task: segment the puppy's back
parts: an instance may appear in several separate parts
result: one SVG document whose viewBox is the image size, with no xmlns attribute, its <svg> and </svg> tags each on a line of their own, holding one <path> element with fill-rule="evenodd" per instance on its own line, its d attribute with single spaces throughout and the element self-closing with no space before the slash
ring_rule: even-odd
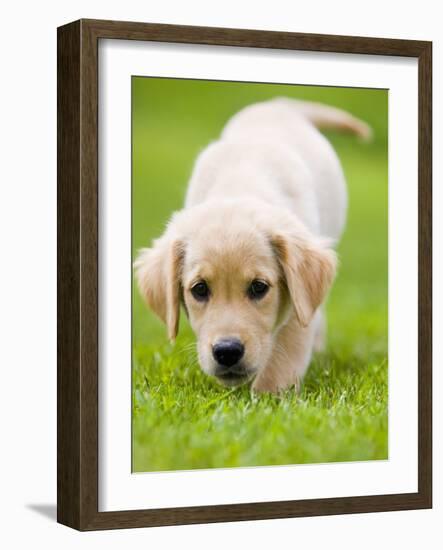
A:
<svg viewBox="0 0 443 550">
<path fill-rule="evenodd" d="M 288 147 L 302 159 L 311 175 L 310 179 L 316 199 L 320 221 L 320 229 L 323 234 L 335 239 L 339 239 L 345 223 L 347 204 L 347 193 L 343 171 L 337 155 L 327 138 L 321 133 L 319 129 L 331 129 L 352 134 L 365 141 L 371 138 L 371 130 L 368 125 L 343 110 L 323 104 L 279 97 L 271 100 L 250 105 L 233 116 L 226 125 L 222 133 L 222 140 L 227 142 L 272 143 Z"/>
<path fill-rule="evenodd" d="M 315 232 L 338 240 L 345 224 L 347 204 L 347 194 L 344 176 L 339 159 L 332 146 L 317 128 L 326 127 L 351 132 L 364 138 L 369 135 L 369 127 L 343 111 L 320 104 L 303 102 L 286 98 L 278 98 L 248 106 L 236 114 L 227 122 L 219 140 L 209 145 L 198 157 L 187 193 L 186 207 L 216 198 L 244 195 L 255 196 L 275 205 L 282 205 L 292 210 Z"/>
</svg>

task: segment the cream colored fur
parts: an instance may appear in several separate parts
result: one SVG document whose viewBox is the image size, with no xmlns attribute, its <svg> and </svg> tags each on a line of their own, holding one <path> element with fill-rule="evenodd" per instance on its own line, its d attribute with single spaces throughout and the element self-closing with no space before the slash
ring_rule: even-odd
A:
<svg viewBox="0 0 443 550">
<path fill-rule="evenodd" d="M 167 325 L 169 337 L 174 339 L 178 331 L 180 304 L 183 304 L 196 335 L 201 368 L 210 375 L 215 375 L 216 363 L 212 356 L 212 346 L 222 338 L 238 338 L 246 348 L 242 362 L 255 391 L 277 392 L 292 386 L 297 388 L 310 362 L 313 349 L 321 349 L 325 339 L 325 322 L 322 306 L 335 276 L 336 256 L 333 247 L 338 241 L 345 225 L 347 204 L 346 186 L 339 160 L 330 144 L 317 128 L 330 127 L 351 132 L 366 140 L 370 135 L 370 128 L 347 113 L 324 105 L 280 98 L 249 106 L 232 117 L 223 130 L 221 138 L 208 146 L 197 158 L 188 189 L 184 209 L 173 215 L 163 236 L 154 242 L 152 248 L 141 250 L 135 264 L 139 289 L 146 302 Z M 251 300 L 247 293 L 248 286 L 256 278 L 269 284 L 269 291 L 260 300 Z M 195 299 L 190 289 L 200 281 L 205 281 L 210 289 L 210 297 L 205 303 Z"/>
</svg>

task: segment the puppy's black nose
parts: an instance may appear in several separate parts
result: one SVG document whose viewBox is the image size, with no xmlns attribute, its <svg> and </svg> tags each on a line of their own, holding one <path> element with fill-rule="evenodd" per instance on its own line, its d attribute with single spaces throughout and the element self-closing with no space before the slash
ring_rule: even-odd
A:
<svg viewBox="0 0 443 550">
<path fill-rule="evenodd" d="M 224 339 L 219 341 L 214 345 L 212 349 L 213 355 L 218 364 L 226 367 L 230 367 L 234 365 L 240 361 L 244 354 L 244 347 L 242 343 L 237 339 Z"/>
</svg>

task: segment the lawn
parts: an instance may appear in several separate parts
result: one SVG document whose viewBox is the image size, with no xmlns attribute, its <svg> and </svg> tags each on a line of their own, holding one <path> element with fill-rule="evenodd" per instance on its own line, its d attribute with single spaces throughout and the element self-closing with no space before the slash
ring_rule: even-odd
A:
<svg viewBox="0 0 443 550">
<path fill-rule="evenodd" d="M 212 140 L 216 139 L 223 125 L 232 114 L 249 103 L 277 96 L 284 96 L 321 101 L 347 109 L 368 122 L 374 128 L 374 141 L 365 145 L 348 136 L 327 133 L 342 162 L 348 183 L 350 199 L 347 230 L 339 247 L 340 271 L 328 301 L 328 345 L 325 352 L 315 356 L 299 395 L 289 392 L 281 396 L 253 396 L 247 387 L 227 391 L 201 372 L 196 358 L 193 335 L 183 314 L 179 336 L 174 346 L 167 342 L 165 326 L 143 305 L 134 284 L 133 304 L 133 471 L 147 471 L 383 459 L 388 457 L 387 270 L 388 247 L 387 212 L 388 199 L 387 132 L 388 93 L 383 90 L 350 89 L 133 78 L 133 254 L 161 234 L 172 211 L 181 207 L 187 183 L 196 154 Z"/>
</svg>

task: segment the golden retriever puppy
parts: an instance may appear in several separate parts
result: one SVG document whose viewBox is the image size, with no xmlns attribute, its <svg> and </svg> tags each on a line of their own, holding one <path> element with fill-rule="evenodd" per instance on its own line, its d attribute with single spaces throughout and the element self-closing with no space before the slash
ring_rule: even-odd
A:
<svg viewBox="0 0 443 550">
<path fill-rule="evenodd" d="M 343 111 L 319 104 L 278 98 L 244 108 L 228 121 L 219 140 L 212 143 L 197 158 L 189 185 L 184 209 L 173 215 L 163 236 L 154 241 L 152 248 L 142 249 L 135 262 L 136 277 L 141 294 L 149 306 L 166 323 L 170 339 L 177 337 L 181 304 L 197 337 L 197 347 L 201 369 L 228 387 L 252 381 L 253 391 L 274 393 L 299 384 L 310 362 L 313 350 L 323 348 L 325 335 L 324 302 L 336 273 L 336 254 L 333 249 L 344 228 L 347 206 L 346 186 L 340 163 L 331 145 L 317 128 L 329 127 L 351 132 L 364 139 L 370 136 L 370 127 Z"/>
</svg>

